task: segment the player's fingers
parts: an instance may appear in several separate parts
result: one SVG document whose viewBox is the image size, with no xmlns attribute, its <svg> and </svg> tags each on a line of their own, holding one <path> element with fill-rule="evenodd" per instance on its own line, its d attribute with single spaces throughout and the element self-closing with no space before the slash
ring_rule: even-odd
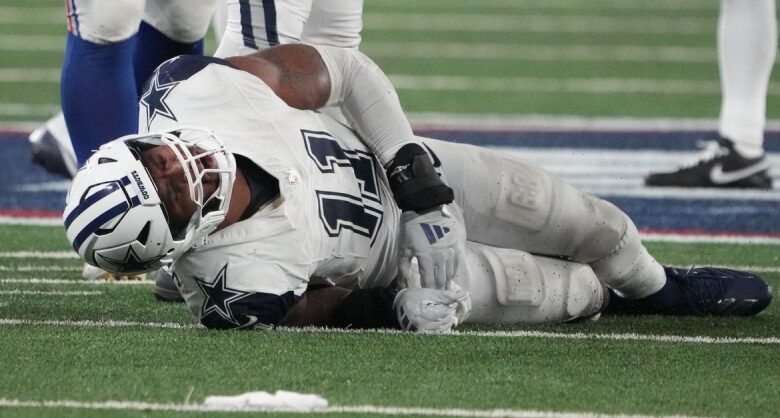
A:
<svg viewBox="0 0 780 418">
<path fill-rule="evenodd" d="M 409 288 L 411 284 L 412 279 L 411 278 L 412 274 L 411 269 L 411 256 L 402 255 L 399 260 L 398 283 L 400 288 Z"/>
<path fill-rule="evenodd" d="M 437 332 L 450 329 L 453 321 L 453 313 L 451 312 L 451 308 L 439 306 L 434 309 L 427 310 L 418 319 L 417 328 L 429 331 Z"/>
<path fill-rule="evenodd" d="M 435 288 L 436 284 L 434 274 L 435 266 L 432 257 L 428 255 L 418 255 L 417 258 L 420 278 L 421 286 L 425 288 Z"/>
<path fill-rule="evenodd" d="M 457 271 L 458 261 L 458 253 L 454 250 L 450 250 L 447 259 L 445 260 L 446 266 L 446 283 L 444 288 L 447 288 L 450 281 L 454 280 Z"/>
<path fill-rule="evenodd" d="M 451 290 L 446 290 L 440 293 L 438 301 L 443 304 L 448 306 L 466 299 L 468 296 L 468 292 L 462 289 L 449 289 Z"/>
<path fill-rule="evenodd" d="M 441 250 L 431 254 L 431 257 L 433 261 L 433 266 L 434 268 L 432 273 L 434 282 L 435 289 L 444 289 L 446 285 L 446 273 L 447 249 Z"/>
</svg>

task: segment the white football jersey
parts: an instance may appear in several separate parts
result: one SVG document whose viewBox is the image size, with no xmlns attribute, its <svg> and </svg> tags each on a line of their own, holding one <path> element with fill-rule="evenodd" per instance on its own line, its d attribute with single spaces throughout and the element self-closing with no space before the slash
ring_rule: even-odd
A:
<svg viewBox="0 0 780 418">
<path fill-rule="evenodd" d="M 265 208 L 251 217 L 211 234 L 203 245 L 198 245 L 175 262 L 173 270 L 189 308 L 203 322 L 221 321 L 235 325 L 281 320 L 271 313 L 267 318 L 241 318 L 242 304 L 272 296 L 284 296 L 286 305 L 305 291 L 310 280 L 325 280 L 341 286 L 379 287 L 389 285 L 396 273 L 397 245 L 396 233 L 400 212 L 393 199 L 383 169 L 377 160 L 351 130 L 316 112 L 297 110 L 288 106 L 261 80 L 218 59 L 206 57 L 179 57 L 163 64 L 154 75 L 140 101 L 139 127 L 142 132 L 169 129 L 181 124 L 202 126 L 213 130 L 225 143 L 229 151 L 247 158 L 277 179 L 282 203 L 272 208 Z"/>
</svg>

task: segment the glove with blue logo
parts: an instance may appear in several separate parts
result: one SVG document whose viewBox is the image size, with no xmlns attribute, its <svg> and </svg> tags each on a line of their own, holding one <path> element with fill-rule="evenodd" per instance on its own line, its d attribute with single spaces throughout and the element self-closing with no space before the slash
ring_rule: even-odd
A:
<svg viewBox="0 0 780 418">
<path fill-rule="evenodd" d="M 466 232 L 464 227 L 451 212 L 451 205 L 442 205 L 435 209 L 421 214 L 410 211 L 404 212 L 401 217 L 401 242 L 398 279 L 401 288 L 418 287 L 438 289 L 446 289 L 455 276 L 461 259 L 465 251 Z M 419 285 L 414 281 L 416 277 L 412 262 L 416 258 L 419 275 Z"/>
</svg>

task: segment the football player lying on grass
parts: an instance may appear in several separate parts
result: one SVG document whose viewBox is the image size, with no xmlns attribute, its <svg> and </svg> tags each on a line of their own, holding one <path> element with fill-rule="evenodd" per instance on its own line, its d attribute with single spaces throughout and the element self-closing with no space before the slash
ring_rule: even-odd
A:
<svg viewBox="0 0 780 418">
<path fill-rule="evenodd" d="M 68 195 L 64 220 L 71 246 L 89 263 L 113 272 L 150 271 L 165 266 L 194 316 L 208 328 L 269 328 L 280 324 L 343 327 L 383 327 L 445 332 L 460 323 L 553 322 L 595 317 L 602 311 L 684 315 L 755 315 L 767 307 L 773 297 L 766 281 L 750 273 L 710 268 L 678 269 L 661 266 L 644 248 L 634 223 L 613 204 L 581 192 L 537 166 L 497 151 L 415 136 L 386 77 L 373 62 L 357 51 L 298 44 L 275 47 L 250 56 L 221 59 L 183 56 L 159 66 L 141 101 L 141 134 L 117 139 L 101 147 L 76 175 Z"/>
</svg>

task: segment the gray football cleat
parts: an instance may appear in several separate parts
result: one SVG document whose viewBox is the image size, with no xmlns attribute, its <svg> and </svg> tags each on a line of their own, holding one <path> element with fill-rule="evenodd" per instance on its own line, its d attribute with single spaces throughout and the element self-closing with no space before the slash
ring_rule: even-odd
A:
<svg viewBox="0 0 780 418">
<path fill-rule="evenodd" d="M 156 272 L 154 291 L 153 292 L 154 296 L 158 301 L 175 303 L 176 302 L 185 302 L 174 280 L 172 275 L 162 268 Z"/>
<path fill-rule="evenodd" d="M 49 120 L 42 126 L 38 128 L 30 134 L 28 138 L 31 150 L 32 158 L 33 163 L 40 165 L 50 172 L 69 178 L 73 178 L 78 168 L 77 160 L 72 146 L 70 140 L 64 118 L 61 112 Z"/>
</svg>

